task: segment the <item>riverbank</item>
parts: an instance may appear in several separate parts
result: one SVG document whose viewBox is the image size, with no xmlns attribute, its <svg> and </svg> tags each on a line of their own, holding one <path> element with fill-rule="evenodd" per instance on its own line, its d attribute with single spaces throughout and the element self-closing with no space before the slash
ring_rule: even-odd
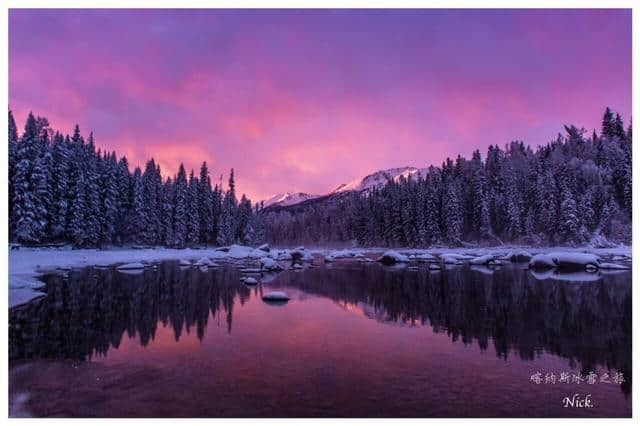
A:
<svg viewBox="0 0 640 426">
<path fill-rule="evenodd" d="M 183 259 L 197 260 L 203 258 L 218 260 L 237 260 L 267 256 L 282 260 L 290 259 L 291 249 L 273 249 L 268 253 L 251 247 L 239 246 L 232 246 L 228 248 L 179 249 L 161 248 L 116 248 L 104 250 L 90 249 L 73 250 L 68 248 L 51 249 L 29 248 L 22 247 L 18 250 L 11 250 L 9 254 L 9 308 L 20 305 L 44 294 L 37 289 L 44 287 L 39 277 L 43 274 L 57 270 L 93 266 L 107 266 L 120 263 L 143 262 L 153 262 Z M 632 255 L 632 246 L 621 246 L 610 248 L 572 247 L 551 247 L 497 246 L 496 247 L 450 248 L 407 249 L 399 248 L 395 250 L 409 256 L 424 254 L 439 255 L 443 253 L 452 253 L 479 256 L 489 254 L 504 256 L 515 251 L 526 251 L 532 254 L 555 252 L 583 252 L 590 253 L 603 257 L 621 257 L 630 259 Z M 339 258 L 346 252 L 361 255 L 380 253 L 388 248 L 356 248 L 341 250 L 313 248 L 305 251 L 310 255 L 331 255 Z"/>
</svg>

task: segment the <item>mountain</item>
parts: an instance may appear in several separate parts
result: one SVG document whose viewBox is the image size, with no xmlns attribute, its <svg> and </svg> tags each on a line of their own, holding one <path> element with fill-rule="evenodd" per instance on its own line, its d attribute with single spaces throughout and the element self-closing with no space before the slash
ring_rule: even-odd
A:
<svg viewBox="0 0 640 426">
<path fill-rule="evenodd" d="M 316 195 L 299 192 L 293 193 L 285 192 L 287 193 L 283 193 L 277 194 L 266 200 L 264 200 L 264 207 L 273 206 L 287 206 L 292 205 L 311 199 L 319 197 L 319 195 Z"/>
<path fill-rule="evenodd" d="M 377 171 L 362 178 L 359 178 L 347 184 L 339 185 L 332 193 L 351 191 L 363 191 L 381 187 L 391 180 L 398 181 L 402 175 L 406 178 L 416 175 L 425 173 L 426 169 L 420 169 L 413 167 L 401 167 L 399 168 L 395 168 Z"/>
<path fill-rule="evenodd" d="M 362 192 L 381 187 L 391 180 L 398 181 L 401 176 L 407 178 L 415 176 L 417 178 L 420 174 L 424 174 L 427 169 L 419 169 L 415 167 L 405 167 L 393 168 L 378 171 L 361 178 L 358 178 L 348 183 L 339 185 L 335 190 L 323 195 L 314 195 L 300 192 L 292 193 L 288 192 L 276 195 L 264 201 L 264 207 L 280 207 L 291 206 L 299 204 L 309 200 L 331 198 L 333 196 L 352 191 L 358 191 Z"/>
</svg>

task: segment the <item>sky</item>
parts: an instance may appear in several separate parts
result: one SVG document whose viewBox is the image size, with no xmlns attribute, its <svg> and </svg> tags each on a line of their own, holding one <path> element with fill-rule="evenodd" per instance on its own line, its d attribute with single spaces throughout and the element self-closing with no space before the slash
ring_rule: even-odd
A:
<svg viewBox="0 0 640 426">
<path fill-rule="evenodd" d="M 238 190 L 256 201 L 287 190 L 325 194 L 339 185 L 380 169 L 404 166 L 425 167 L 480 148 L 484 158 L 488 146 L 520 139 L 534 147 L 550 142 L 566 123 L 597 129 L 605 106 L 620 112 L 627 124 L 631 116 L 631 10 L 194 10 L 10 10 L 9 14 L 9 105 L 21 129 L 29 111 L 48 118 L 53 128 L 69 134 L 77 122 L 83 134 L 93 131 L 97 146 L 127 156 L 131 165 L 142 165 L 152 156 L 161 166 L 163 175 L 174 176 L 180 163 L 195 170 L 206 160 L 215 182 L 233 166 Z"/>
</svg>

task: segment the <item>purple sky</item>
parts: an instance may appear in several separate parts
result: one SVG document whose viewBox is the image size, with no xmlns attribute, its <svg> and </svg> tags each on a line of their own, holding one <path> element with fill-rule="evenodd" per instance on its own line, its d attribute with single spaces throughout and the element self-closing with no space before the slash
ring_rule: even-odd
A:
<svg viewBox="0 0 640 426">
<path fill-rule="evenodd" d="M 423 10 L 360 11 L 72 10 L 12 10 L 9 14 L 9 101 L 21 128 L 29 111 L 48 117 L 53 127 L 69 133 L 77 121 L 84 134 L 93 129 L 97 145 L 126 155 L 134 166 L 153 156 L 160 163 L 165 175 L 173 175 L 182 160 L 189 169 L 206 160 L 214 177 L 235 167 L 238 189 L 256 200 L 284 191 L 324 193 L 343 183 L 378 169 L 409 165 L 423 167 L 480 148 L 484 158 L 488 145 L 519 139 L 533 146 L 546 143 L 567 123 L 596 128 L 606 105 L 621 113 L 628 124 L 631 114 L 631 12 L 627 10 Z"/>
</svg>

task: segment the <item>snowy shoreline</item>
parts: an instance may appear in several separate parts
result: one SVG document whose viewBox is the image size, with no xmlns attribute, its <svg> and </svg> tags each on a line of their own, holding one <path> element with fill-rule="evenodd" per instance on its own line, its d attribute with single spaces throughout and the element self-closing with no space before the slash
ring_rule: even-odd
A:
<svg viewBox="0 0 640 426">
<path fill-rule="evenodd" d="M 294 249 L 272 248 L 271 253 L 263 252 L 251 247 L 232 246 L 228 251 L 223 251 L 218 248 L 188 249 L 151 248 L 144 249 L 122 248 L 104 250 L 90 249 L 71 250 L 66 248 L 56 249 L 22 248 L 18 250 L 11 250 L 9 254 L 9 307 L 18 306 L 45 294 L 37 290 L 45 284 L 38 278 L 43 274 L 62 269 L 112 265 L 122 263 L 147 262 L 156 262 L 170 260 L 209 258 L 215 260 L 226 260 L 259 259 L 263 256 L 284 260 Z M 408 256 L 425 255 L 439 255 L 443 253 L 480 256 L 491 254 L 500 257 L 516 251 L 526 251 L 532 254 L 558 252 L 589 253 L 604 257 L 617 256 L 632 257 L 632 246 L 621 246 L 610 248 L 572 247 L 532 247 L 507 245 L 492 247 L 449 248 L 439 247 L 420 249 L 398 248 L 394 250 Z M 333 258 L 350 257 L 339 255 L 346 252 L 362 255 L 383 253 L 389 248 L 352 248 L 346 249 L 316 248 L 305 250 L 308 255 L 321 255 Z"/>
</svg>

